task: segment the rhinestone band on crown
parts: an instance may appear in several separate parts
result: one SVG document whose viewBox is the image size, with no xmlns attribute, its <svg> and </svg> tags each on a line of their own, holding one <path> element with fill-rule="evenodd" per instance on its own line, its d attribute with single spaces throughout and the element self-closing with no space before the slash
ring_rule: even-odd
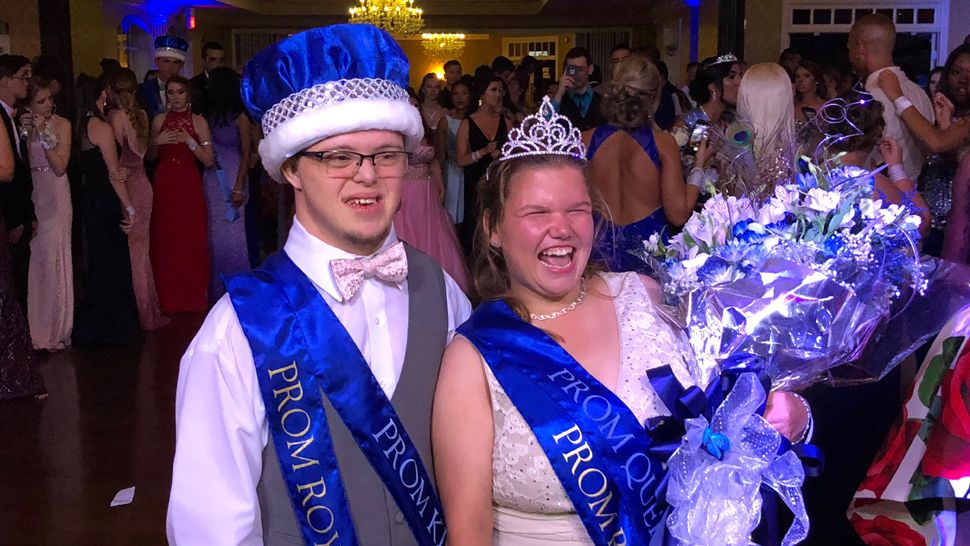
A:
<svg viewBox="0 0 970 546">
<path fill-rule="evenodd" d="M 315 85 L 292 94 L 273 106 L 263 115 L 262 124 L 264 135 L 269 136 L 275 128 L 305 111 L 330 105 L 356 98 L 398 100 L 409 103 L 409 96 L 406 90 L 390 80 L 371 78 L 355 78 L 338 80 Z"/>
<path fill-rule="evenodd" d="M 557 114 L 548 97 L 544 97 L 543 101 L 537 113 L 525 118 L 519 128 L 512 129 L 509 133 L 508 140 L 503 146 L 499 162 L 520 157 L 540 155 L 566 155 L 585 161 L 586 151 L 580 130 L 575 128 L 566 117 Z"/>
</svg>

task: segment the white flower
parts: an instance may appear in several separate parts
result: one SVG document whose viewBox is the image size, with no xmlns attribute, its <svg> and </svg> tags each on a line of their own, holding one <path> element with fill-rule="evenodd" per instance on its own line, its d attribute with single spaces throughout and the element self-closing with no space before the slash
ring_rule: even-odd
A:
<svg viewBox="0 0 970 546">
<path fill-rule="evenodd" d="M 882 200 L 874 200 L 867 198 L 862 198 L 859 202 L 859 206 L 862 219 L 867 220 L 875 219 L 877 211 L 882 207 Z"/>
<path fill-rule="evenodd" d="M 706 263 L 706 261 L 710 258 L 710 254 L 704 253 L 696 253 L 695 256 L 681 262 L 681 264 L 686 271 L 692 273 L 694 272 Z"/>
<path fill-rule="evenodd" d="M 764 225 L 775 223 L 784 219 L 785 215 L 789 210 L 789 207 L 780 199 L 776 197 L 773 197 L 762 206 L 758 212 L 758 222 Z"/>
<path fill-rule="evenodd" d="M 881 231 L 884 228 L 897 222 L 905 213 L 905 209 L 903 206 L 895 204 L 891 204 L 886 207 L 879 209 L 876 214 L 876 218 L 875 227 L 877 231 Z"/>
<path fill-rule="evenodd" d="M 647 240 L 643 242 L 644 247 L 647 252 L 652 255 L 655 255 L 659 253 L 660 237 L 660 233 L 653 233 Z"/>
<path fill-rule="evenodd" d="M 842 196 L 839 192 L 823 190 L 819 188 L 811 188 L 808 193 L 808 207 L 813 210 L 823 213 L 827 213 L 837 208 L 841 201 Z"/>
<path fill-rule="evenodd" d="M 902 227 L 904 230 L 917 231 L 922 223 L 922 218 L 917 215 L 908 215 L 903 219 Z"/>
</svg>

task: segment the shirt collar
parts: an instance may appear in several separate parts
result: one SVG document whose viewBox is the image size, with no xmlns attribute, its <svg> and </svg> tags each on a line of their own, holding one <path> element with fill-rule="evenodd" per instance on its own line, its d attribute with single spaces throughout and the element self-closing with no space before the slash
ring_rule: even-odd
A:
<svg viewBox="0 0 970 546">
<path fill-rule="evenodd" d="M 284 249 L 286 253 L 296 266 L 304 272 L 315 285 L 339 302 L 343 303 L 343 298 L 336 285 L 330 266 L 331 261 L 338 259 L 354 259 L 364 257 L 340 249 L 310 234 L 295 216 Z M 386 249 L 398 241 L 394 228 L 392 223 L 390 232 L 381 246 L 373 255 Z"/>
<path fill-rule="evenodd" d="M 574 90 L 569 90 L 570 95 L 577 98 L 584 98 L 592 95 L 593 91 L 592 86 L 588 85 L 585 91 L 581 93 Z"/>
<path fill-rule="evenodd" d="M 0 103 L 9 117 L 13 120 L 13 107 L 2 100 L 0 100 Z"/>
</svg>

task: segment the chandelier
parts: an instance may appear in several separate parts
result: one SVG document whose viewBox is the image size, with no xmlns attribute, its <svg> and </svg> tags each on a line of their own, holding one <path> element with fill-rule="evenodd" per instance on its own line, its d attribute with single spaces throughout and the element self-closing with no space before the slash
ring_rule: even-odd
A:
<svg viewBox="0 0 970 546">
<path fill-rule="evenodd" d="M 360 6 L 349 8 L 349 23 L 370 24 L 382 29 L 396 37 L 402 37 L 416 34 L 424 28 L 423 9 L 414 7 L 414 0 L 359 0 Z"/>
<path fill-rule="evenodd" d="M 424 33 L 421 35 L 423 50 L 430 56 L 434 58 L 444 59 L 460 57 L 465 47 L 465 35 L 461 33 Z"/>
</svg>

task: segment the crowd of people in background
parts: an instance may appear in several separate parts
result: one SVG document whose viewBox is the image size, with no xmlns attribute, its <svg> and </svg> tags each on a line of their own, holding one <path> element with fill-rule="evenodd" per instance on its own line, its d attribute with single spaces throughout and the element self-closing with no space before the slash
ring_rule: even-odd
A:
<svg viewBox="0 0 970 546">
<path fill-rule="evenodd" d="M 786 49 L 775 63 L 751 65 L 729 53 L 690 63 L 676 87 L 657 49 L 616 44 L 607 67 L 596 67 L 588 50 L 579 46 L 567 51 L 559 80 L 542 80 L 536 59 L 526 56 L 516 64 L 502 55 L 466 74 L 460 59 L 444 63 L 444 80 L 428 73 L 411 94 L 425 124 L 425 138 L 411 160 L 401 208 L 394 222 L 401 238 L 437 259 L 465 290 L 471 292 L 468 269 L 474 254 L 478 185 L 514 128 L 546 100 L 585 135 L 592 183 L 608 205 L 597 256 L 614 268 L 646 270 L 631 250 L 654 232 L 680 228 L 716 179 L 730 184 L 731 174 L 710 139 L 693 139 L 700 128 L 726 129 L 739 118 L 754 127 L 754 147 L 765 181 L 789 174 L 793 152 L 781 146 L 835 100 L 846 106 L 848 121 L 864 135 L 837 148 L 846 161 L 869 168 L 884 163 L 889 167 L 877 180 L 877 192 L 894 203 L 910 199 L 925 209 L 927 253 L 962 262 L 970 261 L 970 123 L 970 43 L 952 51 L 944 64 L 925 74 L 906 75 L 892 60 L 892 23 L 875 15 L 858 22 L 849 41 L 850 71 Z M 61 91 L 72 82 L 53 59 L 0 55 L 0 99 L 5 129 L 3 148 L 12 150 L 12 181 L 1 186 L 11 297 L 3 305 L 17 308 L 29 327 L 31 349 L 54 352 L 74 344 L 125 343 L 166 324 L 171 313 L 204 311 L 225 293 L 222 277 L 252 268 L 283 242 L 292 214 L 292 189 L 272 182 L 259 165 L 260 127 L 242 105 L 239 74 L 225 66 L 225 49 L 216 42 L 205 42 L 200 52 L 202 70 L 190 79 L 181 74 L 189 51 L 184 39 L 164 35 L 156 40 L 155 68 L 139 84 L 134 73 L 113 59 L 103 59 L 101 76 L 80 75 L 75 82 L 75 104 L 66 104 Z M 859 98 L 866 94 L 877 99 L 873 105 Z"/>
</svg>

